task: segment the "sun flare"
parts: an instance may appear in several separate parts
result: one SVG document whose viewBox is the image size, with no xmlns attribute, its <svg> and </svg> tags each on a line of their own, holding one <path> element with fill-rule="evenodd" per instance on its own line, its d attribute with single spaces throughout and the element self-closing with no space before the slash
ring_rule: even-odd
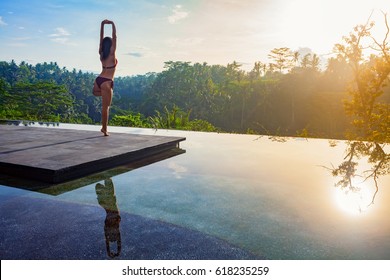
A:
<svg viewBox="0 0 390 280">
<path fill-rule="evenodd" d="M 380 0 L 364 0 L 360 1 L 350 0 L 341 1 L 335 0 L 324 1 L 302 0 L 287 2 L 283 5 L 278 4 L 280 8 L 279 22 L 275 28 L 279 38 L 284 38 L 285 42 L 288 42 L 290 48 L 309 47 L 319 54 L 327 54 L 332 52 L 333 45 L 341 42 L 343 36 L 348 35 L 356 25 L 365 24 L 368 19 L 377 23 L 378 27 L 374 28 L 382 31 L 381 26 L 383 22 L 383 16 L 381 11 L 387 11 L 388 9 L 386 1 Z"/>
<path fill-rule="evenodd" d="M 347 190 L 339 188 L 335 188 L 335 199 L 336 203 L 341 210 L 351 215 L 360 215 L 367 212 L 369 210 L 371 202 L 372 202 L 373 194 L 369 187 L 363 183 L 357 184 L 359 188 L 358 190 Z"/>
</svg>

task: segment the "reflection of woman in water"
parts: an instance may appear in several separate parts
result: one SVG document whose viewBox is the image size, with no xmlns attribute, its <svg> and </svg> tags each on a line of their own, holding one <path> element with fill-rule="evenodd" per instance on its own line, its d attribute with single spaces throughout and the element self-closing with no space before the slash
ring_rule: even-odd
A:
<svg viewBox="0 0 390 280">
<path fill-rule="evenodd" d="M 114 186 L 111 179 L 107 179 L 104 181 L 104 185 L 99 183 L 95 186 L 98 201 L 101 206 L 105 209 L 106 213 L 105 225 L 104 228 L 106 243 L 107 254 L 112 258 L 120 255 L 121 249 L 121 237 L 119 228 L 121 219 L 118 207 L 117 206 L 115 193 Z M 110 247 L 110 243 L 117 243 L 117 252 L 115 253 L 111 251 Z"/>
<path fill-rule="evenodd" d="M 100 39 L 99 50 L 100 60 L 102 64 L 102 71 L 96 79 L 94 83 L 93 90 L 93 95 L 102 97 L 102 127 L 101 131 L 105 136 L 109 136 L 107 129 L 108 124 L 109 108 L 111 104 L 113 94 L 115 67 L 116 69 L 117 61 L 115 53 L 117 41 L 116 34 L 116 29 L 115 25 L 112 21 L 108 20 L 103 20 L 101 24 L 100 35 Z M 112 38 L 108 37 L 104 37 L 104 24 L 112 24 Z"/>
</svg>

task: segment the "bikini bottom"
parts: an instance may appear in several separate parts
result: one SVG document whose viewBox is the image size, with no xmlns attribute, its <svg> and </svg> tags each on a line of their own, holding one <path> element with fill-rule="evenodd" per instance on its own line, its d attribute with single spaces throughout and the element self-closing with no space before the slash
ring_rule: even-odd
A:
<svg viewBox="0 0 390 280">
<path fill-rule="evenodd" d="M 98 84 L 99 89 L 101 88 L 101 84 L 107 81 L 111 81 L 111 87 L 113 90 L 114 86 L 114 81 L 112 79 L 99 76 L 98 76 L 95 81 L 96 81 L 97 86 Z"/>
</svg>

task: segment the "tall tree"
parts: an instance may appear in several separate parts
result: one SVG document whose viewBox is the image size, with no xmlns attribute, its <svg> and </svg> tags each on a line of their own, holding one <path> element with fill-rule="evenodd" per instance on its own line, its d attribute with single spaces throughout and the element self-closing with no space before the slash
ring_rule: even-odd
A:
<svg viewBox="0 0 390 280">
<path fill-rule="evenodd" d="M 383 93 L 383 89 L 387 84 L 389 80 L 390 70 L 390 51 L 388 45 L 388 37 L 390 29 L 385 15 L 385 23 L 387 30 L 383 40 L 380 42 L 371 36 L 371 31 L 374 25 L 373 21 L 364 25 L 357 25 L 349 35 L 344 37 L 344 44 L 336 44 L 335 49 L 339 55 L 348 62 L 351 67 L 353 74 L 353 85 L 348 89 L 351 96 L 351 100 L 345 103 L 347 113 L 353 116 L 354 120 L 353 124 L 357 130 L 358 137 L 365 140 L 390 142 L 390 132 L 388 128 L 390 127 L 390 104 L 379 102 L 379 98 Z M 375 43 L 376 48 L 380 52 L 371 55 L 368 59 L 364 57 L 363 50 L 367 47 L 362 44 L 366 38 L 371 38 Z"/>
<path fill-rule="evenodd" d="M 284 47 L 282 48 L 274 48 L 268 56 L 268 57 L 274 61 L 273 66 L 277 69 L 278 69 L 281 74 L 285 69 L 289 70 L 293 66 L 294 56 L 290 49 L 291 48 Z"/>
</svg>

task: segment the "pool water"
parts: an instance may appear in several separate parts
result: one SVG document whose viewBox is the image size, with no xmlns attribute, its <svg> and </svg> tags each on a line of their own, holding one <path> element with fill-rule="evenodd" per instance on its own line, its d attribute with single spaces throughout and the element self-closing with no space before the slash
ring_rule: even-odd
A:
<svg viewBox="0 0 390 280">
<path fill-rule="evenodd" d="M 0 180 L 0 208 L 1 212 L 0 255 L 2 259 L 34 258 L 38 259 L 63 258 L 75 259 L 124 258 L 174 258 L 215 259 L 219 258 L 314 259 L 390 259 L 390 188 L 390 176 L 385 174 L 377 179 L 378 191 L 372 204 L 375 187 L 373 179 L 355 178 L 361 190 L 354 192 L 334 186 L 340 179 L 332 175 L 329 169 L 342 163 L 345 159 L 348 143 L 323 139 L 283 138 L 273 138 L 265 136 L 211 133 L 112 127 L 112 132 L 183 136 L 187 139 L 179 145 L 186 152 L 139 168 L 108 171 L 63 185 L 37 191 L 26 190 L 21 183 L 18 188 L 9 186 L 6 179 Z M 97 126 L 61 124 L 57 127 L 48 129 L 80 129 L 98 131 Z M 370 163 L 361 157 L 358 167 L 362 172 L 370 168 Z M 23 246 L 16 243 L 20 239 L 24 240 Z"/>
</svg>

